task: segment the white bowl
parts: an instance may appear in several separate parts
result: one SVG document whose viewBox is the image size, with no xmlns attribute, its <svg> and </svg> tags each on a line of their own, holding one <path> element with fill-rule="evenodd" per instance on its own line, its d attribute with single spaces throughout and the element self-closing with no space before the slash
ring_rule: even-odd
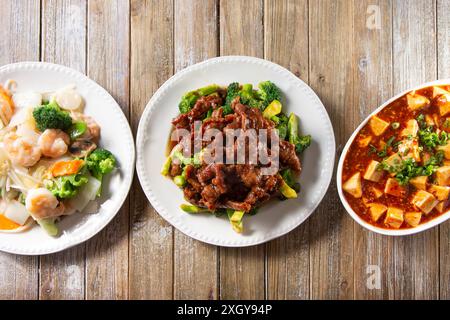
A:
<svg viewBox="0 0 450 320">
<path fill-rule="evenodd" d="M 419 85 L 404 91 L 385 102 L 370 114 L 356 129 L 348 140 L 341 154 L 337 170 L 337 187 L 340 199 L 346 210 L 354 220 L 364 227 L 374 232 L 385 235 L 400 236 L 408 235 L 418 233 L 436 226 L 450 218 L 450 210 L 431 220 L 417 226 L 417 227 L 405 229 L 387 229 L 378 227 L 371 224 L 360 218 L 358 214 L 354 211 L 348 203 L 344 195 L 342 187 L 342 177 L 343 163 L 348 150 L 353 141 L 359 132 L 372 116 L 376 114 L 392 102 L 411 91 L 435 85 L 446 85 L 450 84 L 450 79 L 444 79 L 430 82 Z"/>
<path fill-rule="evenodd" d="M 65 217 L 58 224 L 62 233 L 59 237 L 49 237 L 44 230 L 36 225 L 28 231 L 13 234 L 7 233 L 0 233 L 0 251 L 26 255 L 38 255 L 58 252 L 87 240 L 96 234 L 110 222 L 119 210 L 125 200 L 131 185 L 134 171 L 135 153 L 133 137 L 127 120 L 120 107 L 107 91 L 95 82 L 79 72 L 67 67 L 50 63 L 34 62 L 21 62 L 0 67 L 0 84 L 9 79 L 17 81 L 17 92 L 26 91 L 35 91 L 40 92 L 51 91 L 74 84 L 85 101 L 85 114 L 92 116 L 101 127 L 101 133 L 100 146 L 110 150 L 117 158 L 119 169 L 105 178 L 103 194 L 99 200 L 100 206 L 99 212 L 95 214 L 87 214 L 79 213 Z"/>
<path fill-rule="evenodd" d="M 313 212 L 324 196 L 332 177 L 335 152 L 335 143 L 333 129 L 326 110 L 316 95 L 306 84 L 283 67 L 268 61 L 251 57 L 229 56 L 211 59 L 184 69 L 168 80 L 153 96 L 147 105 L 140 121 L 137 136 L 137 172 L 144 191 L 148 199 L 161 216 L 185 234 L 201 241 L 217 245 L 235 247 L 255 245 L 278 237 L 290 231 L 299 225 Z M 165 160 L 165 151 L 171 127 L 171 120 L 179 113 L 178 104 L 181 96 L 186 92 L 213 83 L 227 85 L 234 81 L 256 85 L 263 80 L 271 80 L 279 86 L 285 96 L 284 111 L 295 112 L 300 118 L 301 133 L 312 134 L 313 144 L 306 151 L 302 160 L 303 169 L 300 181 L 302 188 L 299 198 L 285 201 L 271 201 L 261 207 L 257 215 L 244 218 L 244 234 L 238 234 L 233 231 L 227 219 L 205 214 L 187 214 L 180 209 L 180 204 L 185 203 L 182 191 L 169 179 L 160 174 L 161 167 Z"/>
</svg>

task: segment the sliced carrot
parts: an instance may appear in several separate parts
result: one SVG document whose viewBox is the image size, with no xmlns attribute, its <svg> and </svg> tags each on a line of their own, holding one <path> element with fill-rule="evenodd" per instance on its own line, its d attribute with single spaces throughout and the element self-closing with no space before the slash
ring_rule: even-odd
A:
<svg viewBox="0 0 450 320">
<path fill-rule="evenodd" d="M 0 118 L 4 124 L 6 126 L 9 122 L 14 112 L 14 106 L 13 102 L 11 98 L 8 94 L 7 91 L 4 90 L 2 86 L 0 86 Z"/>
<path fill-rule="evenodd" d="M 7 218 L 2 214 L 0 214 L 0 230 L 12 230 L 16 229 L 20 227 L 20 225 L 11 220 Z"/>
<path fill-rule="evenodd" d="M 84 160 L 75 159 L 77 160 L 61 161 L 57 162 L 52 166 L 51 171 L 53 176 L 56 177 L 61 176 L 70 175 L 78 173 L 81 168 L 84 164 Z"/>
</svg>

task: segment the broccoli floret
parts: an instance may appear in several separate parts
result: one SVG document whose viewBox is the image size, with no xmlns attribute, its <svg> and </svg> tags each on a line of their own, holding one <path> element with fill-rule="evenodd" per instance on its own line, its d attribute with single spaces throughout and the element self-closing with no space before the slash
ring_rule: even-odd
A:
<svg viewBox="0 0 450 320">
<path fill-rule="evenodd" d="M 244 84 L 238 94 L 241 98 L 241 103 L 242 103 L 251 107 L 260 108 L 263 106 L 263 103 L 260 99 L 259 101 L 257 95 L 253 89 L 253 86 L 250 84 Z"/>
<path fill-rule="evenodd" d="M 310 135 L 306 135 L 304 136 L 299 136 L 296 140 L 295 144 L 296 150 L 296 152 L 300 154 L 301 153 L 312 144 L 311 143 L 312 140 Z"/>
<path fill-rule="evenodd" d="M 62 111 L 56 102 L 53 101 L 48 104 L 40 106 L 33 110 L 33 116 L 35 120 L 37 128 L 42 132 L 48 129 L 57 129 L 66 130 L 70 128 L 72 124 L 72 119 L 68 112 Z"/>
<path fill-rule="evenodd" d="M 280 139 L 285 140 L 287 136 L 288 130 L 288 119 L 289 119 L 284 113 L 280 113 L 280 114 L 276 116 L 278 120 L 278 122 L 276 128 L 278 130 L 278 134 Z"/>
<path fill-rule="evenodd" d="M 273 100 L 276 100 L 281 101 L 281 92 L 279 88 L 273 83 L 270 81 L 263 81 L 258 84 L 259 89 L 258 93 L 259 97 L 262 101 L 263 108 L 267 107 Z"/>
<path fill-rule="evenodd" d="M 223 108 L 223 113 L 224 115 L 231 114 L 233 111 L 231 107 L 231 104 L 234 99 L 238 96 L 240 90 L 240 86 L 238 82 L 233 82 L 228 85 L 227 90 L 227 94 L 225 100 L 225 104 Z"/>
<path fill-rule="evenodd" d="M 101 181 L 103 176 L 111 172 L 115 168 L 116 164 L 116 159 L 110 151 L 100 148 L 95 149 L 87 158 L 86 163 L 89 170 L 94 177 Z"/>
<path fill-rule="evenodd" d="M 88 182 L 88 177 L 82 173 L 70 175 L 65 176 L 61 176 L 46 182 L 46 188 L 52 192 L 55 196 L 61 199 L 65 199 L 74 197 L 78 192 L 79 188 L 84 185 Z"/>
<path fill-rule="evenodd" d="M 102 183 L 103 176 L 111 172 L 116 166 L 116 160 L 113 154 L 109 151 L 101 148 L 97 148 L 87 157 L 86 161 L 87 167 L 92 175 L 96 178 Z M 97 196 L 100 196 L 102 191 L 102 187 L 101 185 L 97 192 Z"/>
<path fill-rule="evenodd" d="M 211 84 L 211 85 L 206 86 L 193 91 L 188 92 L 183 95 L 179 104 L 179 109 L 181 113 L 186 113 L 190 111 L 196 102 L 200 97 L 209 95 L 216 92 L 219 88 L 219 86 L 215 84 Z"/>
</svg>

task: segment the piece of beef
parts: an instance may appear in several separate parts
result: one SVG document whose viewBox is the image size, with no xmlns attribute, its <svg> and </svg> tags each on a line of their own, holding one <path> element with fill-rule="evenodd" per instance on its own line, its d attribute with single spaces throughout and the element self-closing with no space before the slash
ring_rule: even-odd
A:
<svg viewBox="0 0 450 320">
<path fill-rule="evenodd" d="M 284 140 L 280 140 L 279 156 L 281 164 L 290 168 L 294 170 L 295 171 L 300 172 L 301 170 L 301 164 L 295 150 L 295 145 L 289 142 Z"/>
<path fill-rule="evenodd" d="M 229 208 L 246 212 L 266 201 L 277 194 L 283 180 L 278 173 L 271 175 L 262 175 L 262 167 L 258 164 L 249 163 L 249 146 L 245 145 L 246 158 L 244 164 L 206 163 L 196 166 L 188 164 L 184 170 L 187 183 L 184 189 L 185 199 L 194 204 L 212 210 L 220 208 Z M 240 103 L 239 97 L 232 102 L 233 114 L 223 116 L 223 108 L 219 107 L 222 97 L 218 96 L 207 96 L 199 99 L 191 111 L 174 119 L 173 124 L 177 127 L 193 127 L 193 121 L 204 118 L 204 114 L 212 107 L 213 111 L 210 118 L 203 120 L 202 130 L 213 128 L 223 131 L 227 129 L 240 129 L 244 130 L 255 129 L 257 134 L 259 129 L 267 129 L 269 137 L 271 130 L 275 130 L 274 122 L 263 117 L 262 112 L 256 108 L 252 108 Z M 288 167 L 298 172 L 302 169 L 300 161 L 295 151 L 295 146 L 287 141 L 280 140 L 278 153 L 281 167 Z M 234 151 L 235 161 L 238 138 L 228 146 L 218 145 L 217 139 L 212 142 L 208 141 L 203 141 L 203 148 L 213 146 L 212 150 L 222 150 L 224 157 L 230 151 Z M 179 174 L 181 169 L 172 166 L 171 174 Z M 193 142 L 193 134 L 190 141 Z"/>
<path fill-rule="evenodd" d="M 199 98 L 194 105 L 192 109 L 188 112 L 180 115 L 174 119 L 173 118 L 172 124 L 177 128 L 184 128 L 188 129 L 192 125 L 195 120 L 202 120 L 205 114 L 208 110 L 212 108 L 214 109 L 218 107 L 223 103 L 223 98 L 219 95 L 211 95 L 205 96 Z"/>
</svg>

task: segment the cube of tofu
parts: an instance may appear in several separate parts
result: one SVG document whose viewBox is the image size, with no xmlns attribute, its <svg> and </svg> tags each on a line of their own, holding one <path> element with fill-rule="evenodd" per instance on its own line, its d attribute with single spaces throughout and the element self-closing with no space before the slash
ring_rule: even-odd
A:
<svg viewBox="0 0 450 320">
<path fill-rule="evenodd" d="M 387 210 L 386 216 L 384 221 L 385 225 L 390 226 L 388 227 L 399 229 L 402 224 L 404 220 L 403 214 L 403 210 L 393 207 L 389 207 Z"/>
<path fill-rule="evenodd" d="M 448 201 L 442 201 L 438 203 L 435 208 L 439 213 L 443 213 L 447 207 L 448 203 Z"/>
<path fill-rule="evenodd" d="M 446 114 L 450 113 L 450 93 L 446 93 L 446 94 L 441 95 L 436 98 L 435 103 L 439 108 L 439 111 L 441 116 L 445 116 Z"/>
<path fill-rule="evenodd" d="M 432 194 L 428 192 L 423 190 L 419 190 L 414 196 L 412 200 L 412 203 L 423 212 L 427 214 L 432 211 L 434 207 L 438 204 L 439 201 Z"/>
<path fill-rule="evenodd" d="M 395 153 L 383 161 L 385 165 L 389 166 L 390 167 L 395 167 L 399 166 L 402 162 L 402 159 L 398 153 Z"/>
<path fill-rule="evenodd" d="M 377 169 L 379 164 L 380 164 L 378 161 L 372 160 L 369 164 L 367 168 L 363 177 L 364 177 L 364 179 L 375 182 L 379 182 L 383 175 L 383 171 Z"/>
<path fill-rule="evenodd" d="M 394 178 L 388 178 L 385 187 L 384 192 L 393 196 L 400 197 L 402 197 L 406 195 L 406 189 L 398 183 L 398 181 Z"/>
<path fill-rule="evenodd" d="M 377 203 L 372 203 L 368 205 L 369 207 L 369 213 L 371 217 L 372 221 L 377 222 L 382 215 L 387 211 L 387 207 L 385 205 Z"/>
<path fill-rule="evenodd" d="M 435 173 L 435 177 L 436 183 L 440 186 L 446 186 L 450 185 L 450 166 L 442 166 L 437 169 Z"/>
<path fill-rule="evenodd" d="M 428 114 L 426 115 L 425 116 L 425 121 L 427 126 L 434 126 L 436 124 L 433 118 L 433 117 Z"/>
<path fill-rule="evenodd" d="M 409 225 L 412 227 L 416 227 L 420 222 L 422 215 L 422 213 L 420 212 L 408 212 L 404 214 L 404 219 L 408 225 Z"/>
<path fill-rule="evenodd" d="M 411 111 L 415 111 L 423 108 L 429 105 L 430 102 L 429 99 L 424 96 L 415 93 L 415 92 L 411 92 L 406 95 L 408 107 Z"/>
<path fill-rule="evenodd" d="M 434 86 L 433 89 L 433 93 L 432 97 L 434 98 L 440 95 L 446 94 L 449 93 L 448 91 L 440 87 Z"/>
<path fill-rule="evenodd" d="M 358 145 L 362 148 L 367 147 L 370 143 L 372 139 L 372 136 L 368 136 L 364 137 L 363 136 L 358 139 Z"/>
<path fill-rule="evenodd" d="M 379 189 L 375 187 L 372 187 L 372 189 L 374 196 L 377 200 L 379 198 L 384 194 L 382 193 L 384 192 Z"/>
<path fill-rule="evenodd" d="M 404 159 L 413 159 L 417 162 L 420 162 L 421 157 L 420 156 L 420 148 L 419 143 L 417 139 L 405 139 L 400 142 L 398 146 L 398 154 Z"/>
<path fill-rule="evenodd" d="M 450 159 L 450 142 L 447 143 L 447 144 L 440 146 L 437 147 L 438 152 L 439 151 L 442 151 L 444 155 L 445 159 Z"/>
<path fill-rule="evenodd" d="M 450 187 L 434 185 L 431 185 L 428 191 L 434 195 L 437 200 L 442 201 L 447 200 L 450 194 Z"/>
<path fill-rule="evenodd" d="M 413 185 L 415 187 L 420 190 L 426 190 L 427 181 L 428 177 L 426 176 L 416 176 L 418 177 L 411 178 L 409 181 L 409 183 Z"/>
<path fill-rule="evenodd" d="M 358 172 L 348 179 L 343 185 L 343 189 L 354 197 L 357 198 L 361 198 L 362 196 L 361 173 L 359 172 Z"/>
<path fill-rule="evenodd" d="M 375 135 L 378 136 L 382 135 L 389 125 L 389 122 L 387 122 L 383 120 L 377 116 L 373 116 L 370 120 L 369 123 L 372 130 Z"/>
<path fill-rule="evenodd" d="M 418 122 L 414 119 L 411 119 L 407 121 L 406 126 L 401 132 L 401 136 L 406 137 L 410 137 L 408 136 L 415 137 L 416 137 L 418 132 L 419 128 Z"/>
</svg>

